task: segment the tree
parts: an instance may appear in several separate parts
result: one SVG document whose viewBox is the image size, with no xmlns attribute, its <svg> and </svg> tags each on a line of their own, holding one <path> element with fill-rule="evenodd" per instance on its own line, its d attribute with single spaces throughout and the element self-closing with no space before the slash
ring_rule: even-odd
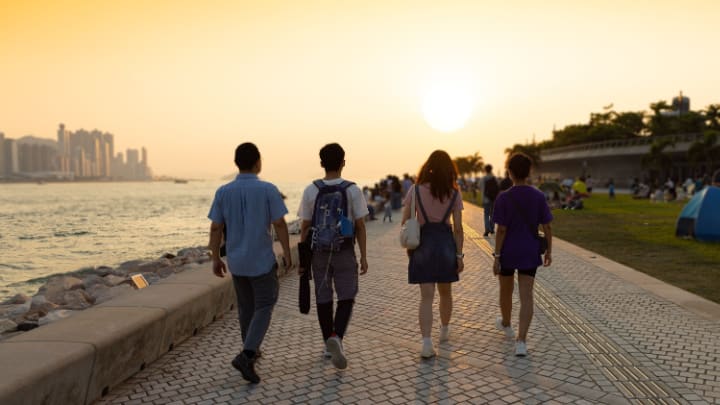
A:
<svg viewBox="0 0 720 405">
<path fill-rule="evenodd" d="M 532 161 L 532 165 L 536 167 L 540 165 L 541 159 L 540 152 L 540 148 L 538 144 L 532 143 L 534 144 L 516 144 L 511 148 L 506 148 L 505 152 L 508 156 L 508 157 L 514 153 L 519 152 L 526 154 Z"/>
<path fill-rule="evenodd" d="M 456 157 L 453 160 L 457 166 L 460 177 L 464 178 L 466 174 L 467 175 L 472 175 L 472 177 L 475 177 L 476 173 L 481 172 L 484 164 L 482 158 L 477 151 L 472 155 L 468 156 Z"/>
<path fill-rule="evenodd" d="M 464 178 L 467 173 L 468 175 L 471 171 L 471 166 L 469 161 L 467 157 L 457 157 L 453 159 L 453 160 L 456 165 L 460 178 Z"/>
<path fill-rule="evenodd" d="M 642 157 L 641 163 L 644 168 L 649 169 L 651 179 L 658 179 L 662 180 L 670 169 L 672 165 L 672 157 L 664 151 L 668 146 L 674 145 L 674 140 L 672 139 L 663 138 L 654 141 L 651 145 L 650 151 Z"/>
<path fill-rule="evenodd" d="M 716 131 L 720 131 L 720 104 L 712 104 L 708 106 L 703 112 L 705 119 L 705 124 L 708 129 Z"/>
<path fill-rule="evenodd" d="M 688 159 L 695 169 L 700 169 L 702 165 L 705 165 L 706 170 L 711 170 L 715 165 L 715 163 L 720 162 L 720 143 L 718 143 L 718 139 L 720 139 L 720 132 L 711 130 L 705 132 L 703 138 L 693 143 L 688 150 Z"/>
</svg>

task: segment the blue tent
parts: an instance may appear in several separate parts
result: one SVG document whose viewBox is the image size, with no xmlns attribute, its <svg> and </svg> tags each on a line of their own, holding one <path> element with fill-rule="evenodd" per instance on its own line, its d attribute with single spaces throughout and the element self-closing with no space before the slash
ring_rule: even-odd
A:
<svg viewBox="0 0 720 405">
<path fill-rule="evenodd" d="M 683 237 L 693 237 L 698 240 L 703 241 L 716 241 L 720 242 L 720 187 L 707 186 L 693 197 L 683 209 L 677 221 L 676 236 Z"/>
</svg>

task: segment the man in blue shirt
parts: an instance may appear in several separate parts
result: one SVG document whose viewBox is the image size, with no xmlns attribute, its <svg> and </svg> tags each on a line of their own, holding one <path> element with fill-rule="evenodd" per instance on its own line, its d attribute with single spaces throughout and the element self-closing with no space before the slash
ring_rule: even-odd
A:
<svg viewBox="0 0 720 405">
<path fill-rule="evenodd" d="M 220 187 L 217 191 L 208 216 L 211 222 L 209 247 L 211 251 L 214 275 L 224 277 L 230 271 L 236 292 L 243 347 L 243 351 L 232 360 L 232 365 L 242 373 L 243 378 L 257 384 L 260 380 L 254 368 L 258 350 L 269 326 L 273 309 L 278 297 L 277 267 L 270 228 L 272 223 L 282 247 L 284 264 L 287 269 L 292 266 L 287 225 L 284 216 L 288 211 L 277 187 L 258 178 L 261 167 L 260 153 L 253 143 L 243 143 L 235 150 L 235 161 L 240 173 L 235 180 Z M 220 246 L 223 234 L 225 228 L 227 266 L 220 256 Z"/>
</svg>

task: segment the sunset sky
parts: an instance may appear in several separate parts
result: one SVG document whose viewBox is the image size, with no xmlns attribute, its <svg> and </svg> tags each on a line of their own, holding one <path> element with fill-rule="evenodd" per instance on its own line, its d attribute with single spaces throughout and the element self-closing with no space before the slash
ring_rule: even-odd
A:
<svg viewBox="0 0 720 405">
<path fill-rule="evenodd" d="M 155 174 L 191 177 L 218 177 L 235 171 L 232 159 L 235 146 L 244 141 L 256 142 L 263 155 L 264 177 L 271 180 L 304 180 L 321 175 L 317 152 L 324 143 L 337 141 L 347 149 L 346 177 L 369 179 L 392 173 L 414 172 L 433 149 L 442 148 L 454 156 L 478 153 L 498 167 L 504 159 L 503 149 L 515 143 L 551 138 L 552 127 L 587 121 L 590 114 L 613 102 L 616 110 L 647 110 L 650 102 L 670 99 L 682 90 L 695 110 L 720 101 L 720 28 L 720 2 L 716 1 L 431 1 L 183 1 L 179 0 L 73 1 L 0 1 L 0 132 L 13 139 L 29 134 L 54 139 L 57 125 L 62 122 L 71 130 L 96 128 L 116 134 L 116 150 L 146 146 Z M 464 93 L 430 103 L 453 112 L 473 107 L 465 126 L 452 132 L 439 132 L 425 120 L 423 96 L 434 97 L 432 89 L 449 82 Z"/>
</svg>

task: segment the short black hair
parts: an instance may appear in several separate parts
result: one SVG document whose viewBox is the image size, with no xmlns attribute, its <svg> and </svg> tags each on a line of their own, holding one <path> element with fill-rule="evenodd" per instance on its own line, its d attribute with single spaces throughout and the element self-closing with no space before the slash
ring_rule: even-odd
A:
<svg viewBox="0 0 720 405">
<path fill-rule="evenodd" d="M 321 166 L 327 171 L 337 171 L 341 168 L 345 158 L 345 153 L 342 147 L 337 143 L 331 143 L 324 146 L 320 151 Z"/>
<path fill-rule="evenodd" d="M 247 142 L 241 144 L 236 148 L 235 153 L 235 157 L 234 161 L 239 170 L 246 171 L 251 170 L 256 164 L 260 158 L 260 154 L 258 148 L 252 143 Z"/>
<path fill-rule="evenodd" d="M 484 166 L 484 170 L 487 174 L 488 173 L 492 172 L 493 168 L 494 167 L 490 164 L 488 164 Z"/>
<path fill-rule="evenodd" d="M 508 159 L 507 164 L 507 168 L 512 174 L 515 178 L 520 179 L 525 179 L 529 176 L 531 167 L 532 165 L 532 161 L 529 156 L 521 152 L 516 152 L 511 155 Z"/>
</svg>

